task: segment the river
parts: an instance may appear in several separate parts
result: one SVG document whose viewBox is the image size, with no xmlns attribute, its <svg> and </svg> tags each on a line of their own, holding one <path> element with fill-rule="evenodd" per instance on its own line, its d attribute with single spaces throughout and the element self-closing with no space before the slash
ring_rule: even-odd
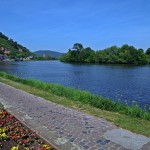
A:
<svg viewBox="0 0 150 150">
<path fill-rule="evenodd" d="M 65 86 L 77 88 L 83 90 L 89 91 L 94 94 L 99 95 L 110 98 L 114 100 L 118 100 L 124 103 L 131 105 L 136 103 L 142 107 L 146 106 L 150 108 L 150 65 L 137 66 L 135 65 L 112 65 L 90 64 L 71 64 L 63 63 L 59 61 L 23 61 L 21 62 L 0 62 L 0 71 L 4 71 L 8 73 L 16 75 L 22 78 L 30 78 L 40 80 L 45 82 L 54 83 L 58 83 Z"/>
</svg>

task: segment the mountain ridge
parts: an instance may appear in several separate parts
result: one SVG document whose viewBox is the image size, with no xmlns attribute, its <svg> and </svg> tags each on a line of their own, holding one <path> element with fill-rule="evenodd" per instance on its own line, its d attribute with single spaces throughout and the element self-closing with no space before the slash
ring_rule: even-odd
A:
<svg viewBox="0 0 150 150">
<path fill-rule="evenodd" d="M 56 52 L 58 51 L 46 50 L 38 50 L 32 53 L 36 54 L 36 55 L 41 57 L 45 56 L 49 56 L 59 58 L 64 54 L 66 53 Z"/>
</svg>

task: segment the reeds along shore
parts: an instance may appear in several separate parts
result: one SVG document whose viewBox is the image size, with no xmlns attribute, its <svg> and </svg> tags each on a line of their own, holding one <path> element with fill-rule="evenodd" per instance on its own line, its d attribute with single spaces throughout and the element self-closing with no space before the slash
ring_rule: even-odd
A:
<svg viewBox="0 0 150 150">
<path fill-rule="evenodd" d="M 30 79 L 23 79 L 13 75 L 8 74 L 4 72 L 0 72 L 0 77 L 4 78 L 17 82 L 34 87 L 41 90 L 52 93 L 59 96 L 65 97 L 71 100 L 75 101 L 79 101 L 83 103 L 84 104 L 88 104 L 94 107 L 104 110 L 116 112 L 133 117 L 139 118 L 147 120 L 150 120 L 150 112 L 149 112 L 145 109 L 140 108 L 138 105 L 136 105 L 128 106 L 119 102 L 114 101 L 107 98 L 104 98 L 100 96 L 97 96 L 88 92 L 79 90 L 77 89 L 65 87 L 61 85 L 57 84 L 52 84 L 39 81 Z"/>
</svg>

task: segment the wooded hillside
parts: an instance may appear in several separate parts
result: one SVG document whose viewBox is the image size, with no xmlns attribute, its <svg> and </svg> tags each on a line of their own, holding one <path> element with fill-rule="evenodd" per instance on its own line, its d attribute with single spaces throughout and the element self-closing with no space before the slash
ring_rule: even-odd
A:
<svg viewBox="0 0 150 150">
<path fill-rule="evenodd" d="M 6 55 L 7 56 L 12 59 L 19 58 L 25 58 L 31 55 L 33 55 L 33 53 L 28 50 L 30 49 L 28 49 L 15 41 L 12 39 L 8 37 L 2 33 L 0 31 L 0 54 Z"/>
</svg>

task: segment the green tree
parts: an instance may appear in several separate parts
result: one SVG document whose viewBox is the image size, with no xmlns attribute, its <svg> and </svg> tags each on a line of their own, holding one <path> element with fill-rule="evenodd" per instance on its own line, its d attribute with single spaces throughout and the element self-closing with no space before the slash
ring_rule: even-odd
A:
<svg viewBox="0 0 150 150">
<path fill-rule="evenodd" d="M 138 56 L 137 60 L 139 64 L 147 64 L 148 63 L 148 59 L 147 54 L 146 56 L 143 49 L 138 49 L 137 54 Z"/>
<path fill-rule="evenodd" d="M 87 60 L 86 60 L 94 51 L 89 47 L 88 47 L 84 49 L 79 53 L 78 57 L 78 61 L 83 62 L 87 62 Z"/>
<path fill-rule="evenodd" d="M 72 48 L 74 50 L 78 51 L 82 51 L 84 49 L 82 44 L 78 43 L 75 43 Z"/>
<path fill-rule="evenodd" d="M 146 50 L 146 54 L 149 55 L 150 55 L 150 48 L 149 48 Z"/>
</svg>

